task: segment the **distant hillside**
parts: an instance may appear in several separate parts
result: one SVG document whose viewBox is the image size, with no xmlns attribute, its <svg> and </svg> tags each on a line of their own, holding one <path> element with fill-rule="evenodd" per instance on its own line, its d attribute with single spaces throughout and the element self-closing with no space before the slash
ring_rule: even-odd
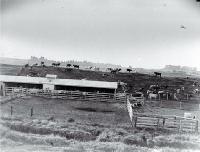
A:
<svg viewBox="0 0 200 152">
<path fill-rule="evenodd" d="M 150 85 L 154 84 L 158 84 L 164 86 L 169 86 L 168 89 L 174 91 L 174 89 L 180 88 L 180 87 L 184 86 L 187 91 L 189 92 L 194 89 L 192 89 L 192 85 L 194 81 L 197 81 L 197 79 L 193 78 L 188 79 L 184 78 L 165 77 L 161 78 L 161 79 L 147 74 L 135 73 L 123 73 L 111 74 L 110 72 L 94 71 L 90 71 L 74 69 L 70 69 L 58 67 L 45 67 L 37 66 L 35 67 L 23 67 L 19 73 L 17 74 L 20 75 L 24 75 L 24 76 L 28 75 L 32 76 L 45 77 L 47 73 L 48 74 L 55 74 L 59 77 L 57 78 L 70 79 L 86 79 L 90 80 L 107 81 L 113 81 L 117 82 L 119 81 L 127 83 L 130 92 L 136 90 L 140 88 L 144 88 L 146 90 L 148 89 Z"/>
<path fill-rule="evenodd" d="M 18 59 L 14 58 L 0 57 L 0 64 L 14 65 L 24 65 L 28 63 L 28 60 L 26 59 Z"/>
<path fill-rule="evenodd" d="M 20 73 L 22 66 L 18 65 L 12 65 L 4 64 L 0 64 L 0 74 L 3 75 L 18 75 L 16 74 Z"/>
<path fill-rule="evenodd" d="M 113 68 L 113 69 L 117 68 L 121 68 L 122 70 L 122 72 L 126 72 L 127 67 L 122 67 L 121 65 L 117 65 L 108 63 L 95 63 L 87 61 L 74 61 L 76 60 L 60 61 L 50 60 L 43 57 L 38 58 L 33 56 L 32 55 L 30 59 L 24 59 L 6 58 L 0 57 L 0 64 L 20 65 L 24 65 L 27 64 L 32 65 L 37 63 L 39 66 L 43 61 L 45 65 L 50 66 L 52 65 L 52 63 L 60 62 L 60 66 L 65 68 L 68 63 L 73 64 L 79 65 L 81 69 L 88 69 L 86 68 L 91 67 L 96 68 L 94 67 L 100 68 L 100 71 L 106 71 L 107 68 Z M 167 65 L 162 69 L 153 69 L 135 68 L 133 66 L 133 71 L 139 73 L 148 74 L 153 75 L 154 71 L 161 72 L 163 76 L 174 77 L 200 77 L 200 71 L 198 71 L 194 68 L 193 67 L 179 66 Z"/>
</svg>

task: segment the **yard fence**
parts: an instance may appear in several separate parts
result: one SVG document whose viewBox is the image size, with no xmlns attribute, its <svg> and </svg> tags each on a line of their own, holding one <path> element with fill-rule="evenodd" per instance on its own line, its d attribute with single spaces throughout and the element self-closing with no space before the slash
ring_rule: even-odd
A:
<svg viewBox="0 0 200 152">
<path fill-rule="evenodd" d="M 23 95 L 37 96 L 51 98 L 67 99 L 78 100 L 87 100 L 96 101 L 94 100 L 101 101 L 107 101 L 116 102 L 114 101 L 121 102 L 125 102 L 126 100 L 126 95 L 124 94 L 105 93 L 91 92 L 74 91 L 60 90 L 52 90 L 34 89 L 27 88 L 11 87 L 6 87 L 5 90 L 5 94 L 8 96 L 25 96 Z"/>
<path fill-rule="evenodd" d="M 198 133 L 200 130 L 199 121 L 195 119 L 187 119 L 183 117 L 173 116 L 160 116 L 156 115 L 138 114 L 134 114 L 133 125 L 137 128 L 147 128 L 164 129 L 173 131 L 184 132 Z"/>
</svg>

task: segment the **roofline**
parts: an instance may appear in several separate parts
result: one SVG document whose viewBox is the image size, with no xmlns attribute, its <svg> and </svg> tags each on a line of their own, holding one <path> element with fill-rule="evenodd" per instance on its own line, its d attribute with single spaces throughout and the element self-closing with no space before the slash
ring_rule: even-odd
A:
<svg viewBox="0 0 200 152">
<path fill-rule="evenodd" d="M 45 77 L 36 77 L 22 76 L 4 75 L 0 75 L 0 81 L 3 82 L 21 83 L 41 84 L 50 84 L 55 85 L 72 86 L 83 87 L 100 88 L 117 89 L 117 84 L 119 83 L 115 82 L 101 81 L 89 80 L 81 79 L 83 80 L 73 79 L 49 79 Z"/>
</svg>

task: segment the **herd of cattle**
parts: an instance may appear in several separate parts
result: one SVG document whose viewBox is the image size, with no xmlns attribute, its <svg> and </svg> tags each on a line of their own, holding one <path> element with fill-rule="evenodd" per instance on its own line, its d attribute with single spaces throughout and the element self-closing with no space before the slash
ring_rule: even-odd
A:
<svg viewBox="0 0 200 152">
<path fill-rule="evenodd" d="M 186 95 L 184 87 L 178 88 L 173 90 L 173 91 L 168 89 L 169 86 L 150 85 L 148 91 L 147 89 L 144 93 L 144 88 L 142 88 L 137 92 L 142 92 L 146 97 L 146 98 L 151 100 L 155 99 L 164 98 L 168 100 L 169 99 L 180 100 L 182 99 L 184 95 Z M 200 84 L 194 81 L 193 86 L 192 94 L 200 95 Z M 120 68 L 107 68 L 106 71 L 111 73 L 112 74 L 116 74 L 123 70 Z M 67 65 L 66 63 L 66 68 L 73 69 L 79 69 L 80 67 L 80 65 L 72 64 L 68 63 Z M 85 70 L 89 70 L 100 71 L 100 68 L 98 67 L 88 66 L 90 67 L 86 67 Z M 52 63 L 52 66 L 55 67 L 61 67 L 61 63 L 59 62 L 55 62 L 57 63 Z M 39 64 L 37 63 L 32 65 L 31 67 L 38 66 L 45 66 L 44 62 L 42 62 Z M 162 73 L 158 72 L 154 72 L 155 77 L 159 77 L 161 78 Z M 131 68 L 127 68 L 126 71 L 130 73 L 131 71 L 135 71 Z M 103 76 L 109 76 L 109 74 L 105 73 L 104 72 Z M 186 94 L 188 95 L 187 98 L 191 98 L 191 94 Z M 30 66 L 28 64 L 24 66 L 26 67 Z"/>
<path fill-rule="evenodd" d="M 80 65 L 67 63 L 65 67 L 65 68 L 72 69 L 78 69 L 82 68 L 84 70 L 99 71 L 104 69 L 100 69 L 100 68 L 95 66 L 81 67 Z M 119 72 L 123 70 L 120 68 L 106 68 L 106 71 L 111 73 L 114 74 L 115 74 Z M 28 64 L 25 65 L 25 67 L 34 67 L 39 66 L 46 67 L 45 63 L 43 62 L 39 63 L 41 64 L 36 63 L 31 65 L 31 66 Z M 51 66 L 56 67 L 63 67 L 60 62 L 54 62 L 56 63 L 52 63 Z M 137 72 L 134 69 L 130 68 L 126 68 L 126 72 L 130 73 L 131 72 Z M 156 72 L 153 74 L 157 75 L 156 73 L 158 72 Z M 162 75 L 159 72 L 160 76 Z"/>
</svg>

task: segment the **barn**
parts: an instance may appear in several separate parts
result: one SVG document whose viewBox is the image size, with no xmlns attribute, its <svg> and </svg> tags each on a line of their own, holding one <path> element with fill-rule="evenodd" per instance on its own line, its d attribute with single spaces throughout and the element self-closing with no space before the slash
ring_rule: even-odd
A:
<svg viewBox="0 0 200 152">
<path fill-rule="evenodd" d="M 46 77 L 39 77 L 21 76 L 1 75 L 0 76 L 1 94 L 4 94 L 3 91 L 5 88 L 12 87 L 31 88 L 37 89 L 50 90 L 58 90 L 77 91 L 91 92 L 110 93 L 115 93 L 116 90 L 118 86 L 118 83 L 116 82 L 99 81 L 95 81 L 83 79 L 80 80 L 76 79 L 58 79 L 56 75 L 48 74 L 47 73 Z"/>
</svg>

